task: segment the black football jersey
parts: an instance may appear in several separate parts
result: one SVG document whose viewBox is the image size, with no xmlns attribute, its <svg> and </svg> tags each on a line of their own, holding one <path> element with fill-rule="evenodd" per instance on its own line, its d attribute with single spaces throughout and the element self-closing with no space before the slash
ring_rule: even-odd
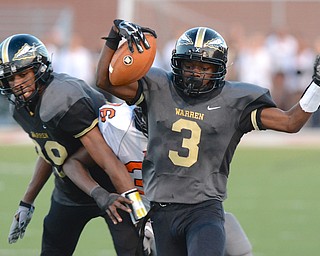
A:
<svg viewBox="0 0 320 256">
<path fill-rule="evenodd" d="M 55 187 L 53 195 L 58 202 L 68 205 L 91 204 L 95 201 L 83 192 L 66 177 L 63 172 L 62 166 L 68 156 L 72 155 L 76 151 L 82 146 L 81 142 L 79 138 L 97 125 L 99 109 L 105 102 L 104 96 L 86 84 L 81 80 L 62 74 L 53 73 L 54 77 L 53 81 L 48 85 L 40 99 L 40 101 L 33 114 L 26 108 L 15 108 L 13 114 L 14 118 L 28 134 L 34 143 L 37 153 L 52 165 L 55 176 Z M 110 191 L 115 191 L 107 175 L 97 165 L 89 170 L 92 176 L 98 180 L 101 185 Z"/>
<path fill-rule="evenodd" d="M 254 129 L 264 129 L 259 122 L 259 109 L 265 107 L 274 107 L 276 103 L 273 102 L 267 89 L 250 84 L 226 81 L 224 86 L 214 90 L 210 93 L 195 97 L 187 97 L 175 89 L 172 78 L 172 74 L 153 67 L 144 78 L 140 80 L 140 96 L 138 93 L 136 105 L 143 102 L 148 112 L 148 128 L 149 140 L 146 157 L 143 164 L 143 176 L 146 195 L 150 201 L 180 203 L 197 203 L 211 199 L 215 199 L 223 201 L 226 197 L 227 178 L 229 174 L 229 168 L 235 150 L 243 135 Z"/>
</svg>

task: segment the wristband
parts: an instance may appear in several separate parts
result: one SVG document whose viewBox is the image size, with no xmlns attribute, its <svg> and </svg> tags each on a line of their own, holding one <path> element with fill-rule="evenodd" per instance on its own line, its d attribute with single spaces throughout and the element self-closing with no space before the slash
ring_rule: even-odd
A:
<svg viewBox="0 0 320 256">
<path fill-rule="evenodd" d="M 103 37 L 101 38 L 106 40 L 105 45 L 109 47 L 111 49 L 115 51 L 116 50 L 117 50 L 120 40 L 121 42 L 121 37 L 116 31 L 115 32 L 111 26 L 111 29 L 108 36 L 107 37 Z"/>
<path fill-rule="evenodd" d="M 32 206 L 33 205 L 22 201 L 20 201 L 19 206 L 22 206 L 30 209 Z"/>
<path fill-rule="evenodd" d="M 145 207 L 143 203 L 140 195 L 137 189 L 135 188 L 121 194 L 121 196 L 122 196 L 132 201 L 133 203 L 129 205 L 129 206 L 132 211 L 130 214 L 132 222 L 135 224 L 141 219 L 146 216 L 147 212 Z"/>
<path fill-rule="evenodd" d="M 93 193 L 97 188 L 100 188 L 100 185 L 98 185 L 94 187 L 90 190 L 89 194 L 92 198 L 93 196 L 94 198 Z"/>
<path fill-rule="evenodd" d="M 312 82 L 305 92 L 301 98 L 299 102 L 300 106 L 301 107 L 303 111 L 310 113 L 317 111 L 320 105 L 320 87 L 316 84 L 313 82 Z"/>
</svg>

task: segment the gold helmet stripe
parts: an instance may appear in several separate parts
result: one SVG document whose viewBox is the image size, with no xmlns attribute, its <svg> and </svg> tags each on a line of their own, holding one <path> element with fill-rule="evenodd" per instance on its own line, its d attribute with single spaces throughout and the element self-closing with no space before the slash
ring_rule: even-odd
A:
<svg viewBox="0 0 320 256">
<path fill-rule="evenodd" d="M 12 36 L 8 38 L 3 42 L 2 51 L 2 62 L 5 63 L 10 62 L 8 48 L 11 40 L 13 36 Z"/>
<path fill-rule="evenodd" d="M 204 38 L 205 36 L 206 28 L 202 27 L 201 26 L 198 30 L 195 41 L 195 45 L 193 46 L 201 48 L 203 45 Z"/>
</svg>

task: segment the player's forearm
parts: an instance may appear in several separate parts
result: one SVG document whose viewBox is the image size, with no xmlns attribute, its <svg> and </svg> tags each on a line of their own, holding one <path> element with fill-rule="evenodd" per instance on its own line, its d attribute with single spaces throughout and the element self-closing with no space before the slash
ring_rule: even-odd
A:
<svg viewBox="0 0 320 256">
<path fill-rule="evenodd" d="M 65 163 L 63 166 L 64 173 L 67 175 L 74 184 L 87 194 L 90 195 L 90 191 L 97 186 L 98 186 L 98 183 L 94 180 L 81 162 L 77 159 L 73 157 L 70 157 Z"/>
<path fill-rule="evenodd" d="M 107 173 L 116 189 L 117 189 L 118 193 L 122 193 L 129 190 L 134 188 L 134 184 L 132 179 L 123 163 L 121 163 L 112 150 L 106 143 L 100 132 L 98 127 L 96 127 L 83 136 L 80 139 L 82 143 L 94 161 Z"/>
<path fill-rule="evenodd" d="M 34 173 L 32 178 L 22 199 L 22 201 L 31 204 L 33 203 L 43 187 L 49 178 L 52 172 L 51 169 L 51 165 L 43 160 L 41 157 L 39 157 L 36 164 Z"/>
<path fill-rule="evenodd" d="M 262 110 L 261 115 L 261 121 L 264 127 L 268 129 L 290 133 L 295 133 L 299 131 L 311 116 L 311 113 L 304 112 L 301 108 L 299 104 L 297 104 L 288 111 L 284 111 L 280 109 L 276 108 L 266 108 Z"/>
<path fill-rule="evenodd" d="M 112 93 L 112 84 L 110 83 L 109 76 L 109 67 L 112 57 L 117 49 L 121 39 L 115 26 L 112 26 L 108 35 L 109 36 L 102 38 L 106 40 L 105 44 L 102 49 L 98 63 L 97 69 L 97 73 L 96 77 L 97 77 L 96 83 L 97 87 L 98 87 L 111 93 Z"/>
<path fill-rule="evenodd" d="M 109 77 L 109 65 L 112 57 L 115 51 L 111 49 L 107 46 L 103 46 L 98 63 L 97 67 L 96 82 L 96 86 L 101 89 L 105 90 L 111 93 L 112 89 L 112 85 L 110 84 Z"/>
<path fill-rule="evenodd" d="M 134 184 L 133 181 L 124 164 L 119 161 L 117 157 L 112 158 L 114 157 L 110 158 L 110 162 L 111 164 L 107 166 L 103 169 L 107 172 L 113 184 L 117 190 L 120 194 L 134 188 Z"/>
<path fill-rule="evenodd" d="M 98 62 L 96 76 L 96 86 L 101 89 L 106 91 L 111 94 L 121 99 L 125 100 L 129 102 L 133 100 L 136 95 L 138 84 L 136 81 L 133 85 L 121 86 L 115 86 L 110 82 L 109 75 L 109 67 L 113 56 L 118 47 L 121 38 L 116 31 L 117 29 L 113 26 L 110 31 L 109 35 L 103 39 L 106 39 L 106 42 L 101 51 L 100 56 Z"/>
<path fill-rule="evenodd" d="M 114 154 L 111 150 L 104 150 L 104 152 L 109 152 L 110 153 L 106 153 L 103 159 L 99 159 L 99 156 L 97 156 L 96 161 L 103 170 L 107 173 L 116 189 L 118 193 L 122 193 L 129 190 L 134 188 L 134 184 L 132 179 L 125 166 Z"/>
</svg>

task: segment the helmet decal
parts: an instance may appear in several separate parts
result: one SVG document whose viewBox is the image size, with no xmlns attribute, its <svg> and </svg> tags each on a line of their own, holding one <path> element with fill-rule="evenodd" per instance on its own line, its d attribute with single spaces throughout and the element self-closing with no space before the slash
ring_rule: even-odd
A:
<svg viewBox="0 0 320 256">
<path fill-rule="evenodd" d="M 204 47 L 206 47 L 217 50 L 223 53 L 223 48 L 219 47 L 224 44 L 226 49 L 228 47 L 226 46 L 224 41 L 223 41 L 219 38 L 214 39 L 210 40 L 204 44 Z"/>
<path fill-rule="evenodd" d="M 177 43 L 179 44 L 176 46 L 187 45 L 193 45 L 193 42 L 191 38 L 185 33 L 181 36 L 181 37 L 179 41 Z"/>
<path fill-rule="evenodd" d="M 42 47 L 42 45 L 40 44 L 35 44 L 35 43 L 31 46 L 27 43 L 25 43 L 22 47 L 22 48 L 18 50 L 18 51 L 14 56 L 12 60 L 12 61 L 28 59 L 29 58 L 34 59 L 37 55 L 37 49 Z"/>
</svg>

